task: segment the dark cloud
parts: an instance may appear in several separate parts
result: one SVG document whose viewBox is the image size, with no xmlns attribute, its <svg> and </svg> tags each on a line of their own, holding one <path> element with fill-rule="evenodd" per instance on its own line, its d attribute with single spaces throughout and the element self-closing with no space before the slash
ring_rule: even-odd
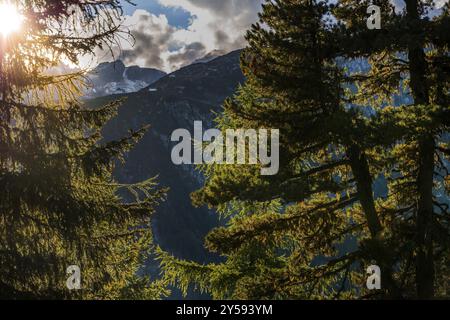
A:
<svg viewBox="0 0 450 320">
<path fill-rule="evenodd" d="M 207 54 L 205 46 L 199 42 L 195 42 L 184 47 L 181 52 L 171 55 L 168 59 L 170 63 L 173 68 L 176 66 L 184 66 L 189 64 L 198 59 L 202 58 Z"/>
<path fill-rule="evenodd" d="M 136 10 L 132 16 L 126 16 L 125 24 L 129 30 L 132 36 L 132 40 L 126 39 L 118 46 L 113 49 L 114 58 L 119 58 L 127 65 L 139 65 L 145 67 L 150 67 L 168 71 L 168 63 L 167 58 L 173 48 L 183 47 L 173 38 L 178 29 L 168 24 L 166 16 L 162 15 L 156 16 L 144 10 Z M 112 59 L 108 56 L 104 60 Z"/>
<path fill-rule="evenodd" d="M 229 43 L 230 41 L 230 37 L 224 32 L 220 30 L 217 30 L 215 33 L 216 42 L 219 43 Z"/>
<path fill-rule="evenodd" d="M 135 40 L 134 47 L 133 49 L 123 50 L 121 54 L 121 58 L 126 65 L 134 64 L 140 57 L 144 62 L 145 66 L 150 66 L 156 68 L 162 69 L 164 66 L 164 62 L 161 57 L 161 47 L 155 44 L 154 38 L 153 36 L 135 31 L 136 32 L 132 32 Z"/>
</svg>

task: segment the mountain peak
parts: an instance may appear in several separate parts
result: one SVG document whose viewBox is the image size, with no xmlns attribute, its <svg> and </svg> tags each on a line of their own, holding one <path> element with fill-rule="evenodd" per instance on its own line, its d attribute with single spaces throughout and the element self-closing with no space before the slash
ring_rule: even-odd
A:
<svg viewBox="0 0 450 320">
<path fill-rule="evenodd" d="M 135 92 L 150 85 L 166 75 L 166 73 L 157 69 L 147 68 L 143 68 L 136 66 L 126 67 L 122 60 L 118 60 L 111 62 L 105 62 L 101 63 L 87 75 L 92 88 L 84 95 L 87 99 L 110 95 Z"/>
</svg>

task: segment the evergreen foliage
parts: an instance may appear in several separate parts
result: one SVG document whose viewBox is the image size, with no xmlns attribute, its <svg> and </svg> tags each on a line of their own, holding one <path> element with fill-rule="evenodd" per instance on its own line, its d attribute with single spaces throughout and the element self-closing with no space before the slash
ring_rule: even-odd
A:
<svg viewBox="0 0 450 320">
<path fill-rule="evenodd" d="M 227 218 L 227 225 L 212 231 L 206 239 L 206 247 L 226 258 L 223 263 L 204 265 L 177 259 L 160 250 L 159 255 L 167 280 L 186 291 L 190 285 L 219 299 L 255 299 L 434 298 L 450 297 L 449 144 L 450 60 L 449 51 L 450 3 L 445 4 L 437 16 L 428 17 L 435 5 L 432 1 L 404 0 L 405 9 L 397 12 L 388 0 L 371 1 L 357 0 L 324 1 L 308 0 L 277 0 L 265 2 L 259 23 L 254 24 L 247 35 L 248 45 L 242 56 L 242 65 L 247 81 L 237 94 L 225 103 L 223 113 L 218 120 L 219 128 L 280 128 L 280 173 L 274 177 L 261 176 L 255 166 L 212 165 L 203 168 L 207 181 L 204 188 L 193 194 L 194 204 L 214 207 Z M 366 289 L 366 267 L 378 264 L 382 271 L 382 290 L 371 292 Z M 382 30 L 370 30 L 366 27 L 367 9 L 372 3 L 382 7 Z M 388 192 L 380 195 L 373 187 L 386 182 Z M 348 66 L 367 63 L 368 67 L 354 70 Z"/>
<path fill-rule="evenodd" d="M 168 294 L 163 282 L 137 276 L 152 247 L 150 218 L 158 202 L 164 198 L 165 190 L 161 190 L 153 179 L 133 185 L 123 185 L 113 180 L 112 173 L 115 164 L 142 136 L 147 128 L 133 132 L 119 141 L 101 143 L 101 129 L 108 120 L 115 115 L 121 100 L 95 110 L 85 109 L 78 98 L 84 87 L 83 71 L 55 76 L 54 70 L 63 62 L 78 65 L 80 57 L 94 53 L 97 48 L 105 49 L 114 45 L 118 38 L 129 36 L 121 27 L 121 5 L 119 0 L 65 0 L 61 1 L 43 0 L 21 0 L 14 1 L 24 18 L 22 30 L 0 40 L 0 299 L 157 299 Z M 81 268 L 81 290 L 69 291 L 66 287 L 66 268 L 74 264 Z"/>
</svg>

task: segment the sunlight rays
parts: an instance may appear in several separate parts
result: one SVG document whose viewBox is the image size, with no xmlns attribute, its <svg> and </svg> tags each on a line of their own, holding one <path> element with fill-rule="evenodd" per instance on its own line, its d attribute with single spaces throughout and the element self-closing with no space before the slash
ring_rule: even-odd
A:
<svg viewBox="0 0 450 320">
<path fill-rule="evenodd" d="M 15 6 L 9 2 L 0 2 L 0 34 L 5 38 L 15 32 L 19 31 L 22 25 L 23 20 L 23 16 L 19 12 Z"/>
</svg>

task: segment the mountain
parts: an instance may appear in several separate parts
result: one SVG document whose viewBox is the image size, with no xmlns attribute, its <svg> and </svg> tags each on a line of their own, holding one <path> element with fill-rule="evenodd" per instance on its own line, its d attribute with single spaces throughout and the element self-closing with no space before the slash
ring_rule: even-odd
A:
<svg viewBox="0 0 450 320">
<path fill-rule="evenodd" d="M 158 180 L 161 186 L 170 188 L 167 200 L 158 209 L 154 219 L 154 235 L 157 242 L 164 249 L 178 257 L 193 259 L 200 262 L 211 261 L 218 258 L 207 253 L 203 246 L 205 235 L 214 227 L 220 225 L 215 213 L 206 208 L 194 208 L 191 203 L 190 194 L 202 186 L 203 177 L 192 165 L 175 166 L 171 160 L 171 150 L 174 145 L 171 141 L 171 136 L 174 130 L 184 128 L 193 133 L 194 121 L 203 121 L 205 129 L 213 127 L 214 112 L 219 112 L 225 99 L 235 93 L 238 85 L 244 82 L 244 77 L 240 69 L 240 51 L 236 51 L 208 62 L 193 64 L 163 77 L 152 84 L 137 92 L 103 97 L 91 100 L 88 104 L 92 107 L 100 106 L 111 100 L 125 97 L 126 101 L 120 108 L 117 116 L 105 127 L 104 136 L 108 140 L 124 137 L 130 128 L 135 130 L 149 124 L 151 128 L 141 141 L 126 157 L 125 164 L 117 167 L 115 174 L 119 181 L 127 183 L 136 182 L 159 175 Z M 103 73 L 112 72 L 111 77 L 119 75 L 112 71 L 107 64 L 100 67 Z"/>
<path fill-rule="evenodd" d="M 84 98 L 88 99 L 116 94 L 130 93 L 138 91 L 143 88 L 144 88 L 165 76 L 165 72 L 156 69 L 148 68 L 141 68 L 137 66 L 126 67 L 122 61 L 118 60 L 114 62 L 107 62 L 99 64 L 96 68 L 87 74 L 88 80 L 90 87 L 86 93 Z"/>
</svg>

